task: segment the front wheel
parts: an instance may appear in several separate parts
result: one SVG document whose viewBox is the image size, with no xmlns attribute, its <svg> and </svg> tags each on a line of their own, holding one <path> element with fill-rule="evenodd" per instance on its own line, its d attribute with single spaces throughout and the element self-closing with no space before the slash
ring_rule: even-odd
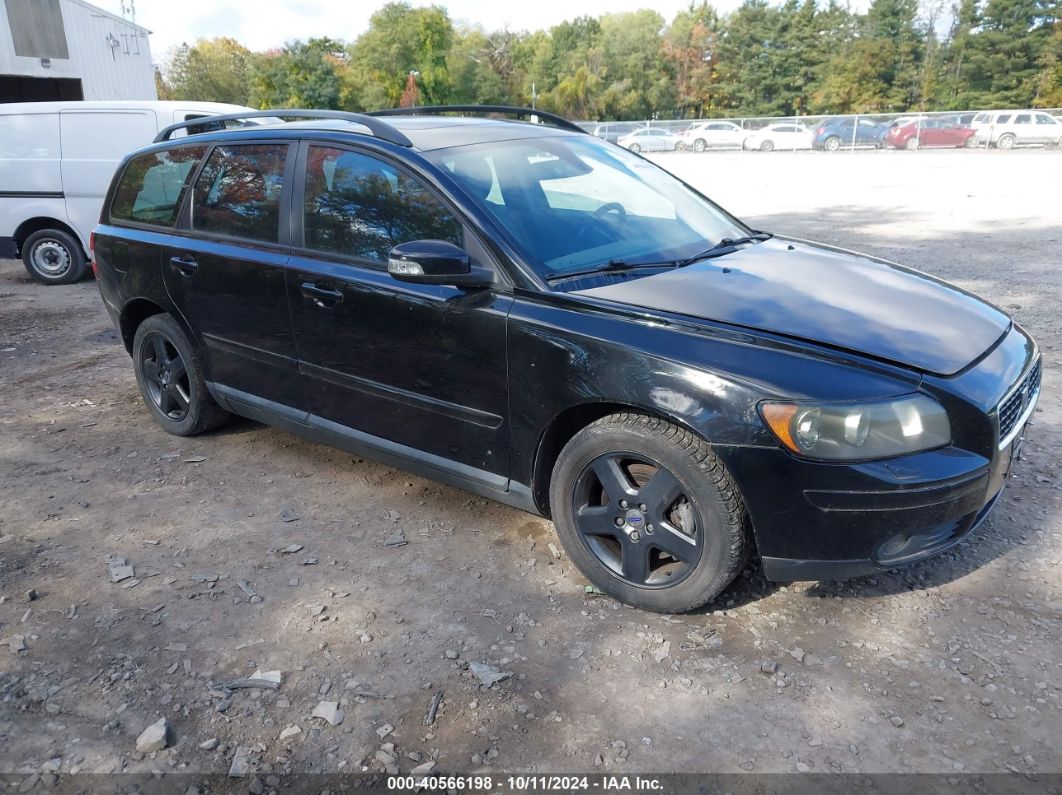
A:
<svg viewBox="0 0 1062 795">
<path fill-rule="evenodd" d="M 830 152 L 834 152 L 838 151 L 841 145 L 840 137 L 832 136 L 827 138 L 823 145 L 825 150 Z"/>
<path fill-rule="evenodd" d="M 1013 148 L 1016 142 L 1014 135 L 1010 134 L 1005 134 L 1000 136 L 997 142 L 997 148 L 1004 150 L 1009 150 Z"/>
<path fill-rule="evenodd" d="M 774 150 L 775 146 L 773 141 L 769 140 L 764 140 L 760 145 L 760 151 L 765 152 L 770 152 Z"/>
<path fill-rule="evenodd" d="M 706 141 L 702 139 L 697 139 L 694 143 L 693 148 L 693 152 L 700 153 L 704 152 L 707 147 Z"/>
<path fill-rule="evenodd" d="M 917 150 L 919 147 L 919 142 L 917 138 L 913 137 L 908 139 L 904 147 L 908 150 Z"/>
<path fill-rule="evenodd" d="M 202 360 L 187 335 L 169 315 L 160 314 L 149 317 L 140 324 L 135 334 L 132 352 L 136 379 L 143 399 L 156 422 L 169 433 L 180 436 L 192 436 L 220 426 L 230 415 L 215 402 L 207 390 Z"/>
<path fill-rule="evenodd" d="M 23 263 L 29 273 L 38 280 L 49 285 L 69 284 L 78 281 L 85 273 L 87 260 L 80 244 L 73 236 L 64 231 L 55 229 L 46 229 L 37 231 L 28 236 L 21 248 Z"/>
<path fill-rule="evenodd" d="M 636 153 L 641 153 L 641 147 L 638 143 L 633 143 L 628 146 L 629 151 Z"/>
<path fill-rule="evenodd" d="M 658 612 L 679 613 L 701 606 L 721 593 L 740 571 L 749 551 L 745 511 L 738 489 L 706 441 L 659 418 L 638 414 L 612 414 L 582 429 L 564 447 L 554 467 L 550 493 L 552 515 L 561 540 L 578 568 L 597 586 L 626 604 Z"/>
</svg>

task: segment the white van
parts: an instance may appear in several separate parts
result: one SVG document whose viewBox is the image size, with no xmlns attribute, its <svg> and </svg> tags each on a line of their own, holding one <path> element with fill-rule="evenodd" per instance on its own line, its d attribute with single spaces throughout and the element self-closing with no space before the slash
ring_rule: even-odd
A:
<svg viewBox="0 0 1062 795">
<path fill-rule="evenodd" d="M 171 124 L 197 118 L 252 110 L 243 106 L 206 102 L 137 102 L 71 101 L 0 104 L 0 257 L 21 257 L 29 273 L 47 284 L 67 284 L 82 277 L 88 261 L 89 236 L 98 221 L 103 200 L 118 163 L 128 152 L 151 143 L 160 130 Z M 183 129 L 173 136 L 188 134 Z"/>
</svg>

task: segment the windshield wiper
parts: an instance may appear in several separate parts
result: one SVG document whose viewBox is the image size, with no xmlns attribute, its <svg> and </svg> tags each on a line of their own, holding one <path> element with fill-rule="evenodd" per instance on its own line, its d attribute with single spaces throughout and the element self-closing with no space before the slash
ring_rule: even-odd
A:
<svg viewBox="0 0 1062 795">
<path fill-rule="evenodd" d="M 736 238 L 723 238 L 715 245 L 702 251 L 695 255 L 674 262 L 676 267 L 683 267 L 698 261 L 724 255 L 736 251 L 738 246 L 745 244 L 765 241 L 771 238 L 773 234 L 762 232 L 757 232 L 750 235 Z"/>
<path fill-rule="evenodd" d="M 671 262 L 629 262 L 619 259 L 610 259 L 605 263 L 585 270 L 560 273 L 547 277 L 547 282 L 551 283 L 558 281 L 579 277 L 603 273 L 618 272 L 624 272 L 643 269 L 674 268 L 677 263 Z"/>
</svg>

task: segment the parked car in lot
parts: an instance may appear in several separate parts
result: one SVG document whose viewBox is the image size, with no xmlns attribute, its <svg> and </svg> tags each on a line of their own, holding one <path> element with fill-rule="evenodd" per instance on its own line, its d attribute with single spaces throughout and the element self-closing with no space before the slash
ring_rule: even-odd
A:
<svg viewBox="0 0 1062 795">
<path fill-rule="evenodd" d="M 952 118 L 939 118 L 923 117 L 889 129 L 884 139 L 886 146 L 898 149 L 910 149 L 940 147 L 960 148 L 975 145 L 975 129 L 956 125 Z"/>
<path fill-rule="evenodd" d="M 812 145 L 815 150 L 836 151 L 842 148 L 855 147 L 866 147 L 881 148 L 888 129 L 888 125 L 876 123 L 868 119 L 849 117 L 825 122 L 816 129 Z"/>
<path fill-rule="evenodd" d="M 979 144 L 1006 150 L 1019 146 L 1033 145 L 1062 146 L 1062 122 L 1044 111 L 1026 110 L 1022 111 L 998 111 L 978 113 L 973 120 L 972 125 L 975 130 L 975 142 Z"/>
<path fill-rule="evenodd" d="M 743 149 L 757 150 L 767 152 L 777 149 L 782 150 L 804 150 L 812 148 L 813 132 L 801 123 L 786 122 L 773 124 L 747 134 L 743 142 Z"/>
<path fill-rule="evenodd" d="M 601 139 L 606 140 L 612 143 L 617 143 L 619 138 L 632 133 L 638 130 L 645 129 L 646 125 L 640 122 L 604 122 L 595 126 L 593 130 L 593 134 Z"/>
<path fill-rule="evenodd" d="M 308 121 L 161 140 L 125 158 L 110 188 L 94 238 L 99 291 L 128 352 L 146 409 L 164 430 L 183 436 L 202 433 L 237 413 L 551 518 L 572 560 L 594 584 L 628 604 L 671 613 L 695 608 L 721 593 L 755 551 L 768 579 L 839 579 L 920 561 L 960 543 L 984 521 L 1012 470 L 1040 391 L 1041 357 L 1035 341 L 1004 313 L 963 290 L 895 263 L 752 229 L 658 166 L 590 135 L 563 119 L 538 112 L 542 125 L 471 116 L 407 117 L 453 110 L 419 107 L 368 115 L 284 110 Z"/>
<path fill-rule="evenodd" d="M 707 149 L 730 148 L 740 148 L 747 132 L 734 122 L 724 121 L 707 121 L 694 124 L 683 133 L 680 143 L 681 147 L 696 152 L 702 152 Z"/>
<path fill-rule="evenodd" d="M 50 285 L 76 282 L 84 273 L 88 260 L 89 235 L 100 214 L 104 193 L 118 163 L 129 152 L 150 142 L 162 128 L 175 122 L 246 110 L 243 106 L 196 102 L 133 102 L 73 101 L 0 104 L 0 258 L 21 258 L 30 275 Z M 207 128 L 202 124 L 188 131 L 201 132 Z"/>
<path fill-rule="evenodd" d="M 633 132 L 618 139 L 617 144 L 622 147 L 636 153 L 644 152 L 673 151 L 678 148 L 681 139 L 680 135 L 673 134 L 662 128 L 647 128 Z"/>
</svg>

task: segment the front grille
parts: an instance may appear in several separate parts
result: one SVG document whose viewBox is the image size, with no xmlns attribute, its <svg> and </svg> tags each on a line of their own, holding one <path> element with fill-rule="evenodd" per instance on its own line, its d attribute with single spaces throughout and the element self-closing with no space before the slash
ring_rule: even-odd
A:
<svg viewBox="0 0 1062 795">
<path fill-rule="evenodd" d="M 1035 401 L 1040 389 L 1042 370 L 1042 359 L 1028 372 L 1005 400 L 1001 402 L 997 410 L 999 423 L 999 440 L 1005 440 L 1015 429 L 1017 423 L 1028 407 Z"/>
</svg>

